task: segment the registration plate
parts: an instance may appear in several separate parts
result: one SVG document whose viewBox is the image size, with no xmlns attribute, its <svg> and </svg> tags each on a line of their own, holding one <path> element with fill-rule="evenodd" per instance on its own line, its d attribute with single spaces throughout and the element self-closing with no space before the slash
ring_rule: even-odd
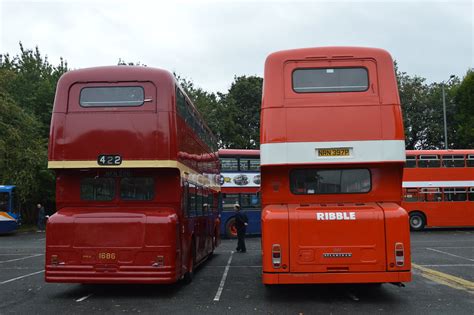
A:
<svg viewBox="0 0 474 315">
<path fill-rule="evenodd" d="M 98 253 L 98 259 L 101 260 L 115 260 L 116 258 L 116 253 L 112 252 L 102 252 Z"/>
<path fill-rule="evenodd" d="M 349 148 L 330 148 L 326 149 L 318 149 L 318 156 L 321 157 L 334 157 L 345 156 L 349 156 Z"/>
</svg>

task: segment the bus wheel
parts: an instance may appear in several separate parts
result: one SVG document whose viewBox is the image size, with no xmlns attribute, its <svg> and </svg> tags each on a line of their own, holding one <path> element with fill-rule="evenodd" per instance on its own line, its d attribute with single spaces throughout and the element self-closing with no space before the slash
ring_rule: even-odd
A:
<svg viewBox="0 0 474 315">
<path fill-rule="evenodd" d="M 195 258 L 195 249 L 194 240 L 193 238 L 192 243 L 191 255 L 190 259 L 188 271 L 184 274 L 183 281 L 184 284 L 189 284 L 192 282 L 194 274 Z"/>
<path fill-rule="evenodd" d="M 233 217 L 229 219 L 226 224 L 226 236 L 229 238 L 236 238 L 237 236 L 237 230 L 235 226 L 235 218 Z"/>
<path fill-rule="evenodd" d="M 426 220 L 424 214 L 420 212 L 411 212 L 409 218 L 410 229 L 414 231 L 418 231 L 423 230 L 426 224 Z"/>
</svg>

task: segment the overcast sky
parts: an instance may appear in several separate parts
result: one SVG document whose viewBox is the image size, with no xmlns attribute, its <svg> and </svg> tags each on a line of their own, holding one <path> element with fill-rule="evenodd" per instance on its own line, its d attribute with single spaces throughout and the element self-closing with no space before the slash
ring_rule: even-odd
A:
<svg viewBox="0 0 474 315">
<path fill-rule="evenodd" d="M 28 48 L 39 46 L 40 52 L 47 55 L 51 63 L 57 64 L 61 56 L 65 58 L 72 69 L 96 66 L 117 64 L 120 57 L 128 62 L 140 62 L 149 66 L 168 69 L 192 80 L 197 85 L 209 91 L 226 91 L 236 75 L 263 75 L 264 60 L 269 53 L 285 49 L 320 46 L 344 45 L 378 47 L 388 50 L 398 62 L 400 69 L 412 75 L 416 74 L 427 78 L 429 82 L 446 80 L 452 74 L 462 77 L 470 67 L 474 67 L 474 50 L 473 27 L 474 6 L 472 1 L 425 1 L 421 0 L 379 1 L 186 1 L 119 1 L 26 1 L 0 0 L 0 52 L 15 55 L 19 52 L 19 40 Z"/>
</svg>

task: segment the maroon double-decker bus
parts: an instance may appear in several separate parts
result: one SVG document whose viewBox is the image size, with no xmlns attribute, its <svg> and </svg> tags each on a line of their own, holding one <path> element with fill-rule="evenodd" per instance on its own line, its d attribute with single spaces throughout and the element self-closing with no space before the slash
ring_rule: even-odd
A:
<svg viewBox="0 0 474 315">
<path fill-rule="evenodd" d="M 45 276 L 47 282 L 103 283 L 171 283 L 181 279 L 190 282 L 194 268 L 212 254 L 219 242 L 219 221 L 217 209 L 219 188 L 218 177 L 220 171 L 216 140 L 198 112 L 170 72 L 146 67 L 115 66 L 93 68 L 71 71 L 62 76 L 58 83 L 51 124 L 48 167 L 56 172 L 56 188 L 57 212 L 47 222 Z"/>
</svg>

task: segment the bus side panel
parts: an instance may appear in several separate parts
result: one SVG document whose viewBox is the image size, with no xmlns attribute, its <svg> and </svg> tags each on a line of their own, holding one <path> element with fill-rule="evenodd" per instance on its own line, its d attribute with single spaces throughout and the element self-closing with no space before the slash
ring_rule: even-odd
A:
<svg viewBox="0 0 474 315">
<path fill-rule="evenodd" d="M 286 205 L 266 205 L 262 211 L 262 250 L 263 272 L 269 272 L 273 273 L 278 272 L 289 272 L 290 267 L 289 262 L 290 264 L 289 231 L 289 220 L 288 209 Z M 279 268 L 274 268 L 272 261 L 272 249 L 273 245 L 280 245 L 281 251 L 281 263 Z"/>
<path fill-rule="evenodd" d="M 383 208 L 385 217 L 386 244 L 387 266 L 387 271 L 398 271 L 411 270 L 410 234 L 408 220 L 408 213 L 396 203 L 380 203 L 380 206 Z M 404 252 L 404 262 L 403 266 L 397 266 L 395 259 L 395 243 L 399 243 L 403 244 Z"/>
</svg>

